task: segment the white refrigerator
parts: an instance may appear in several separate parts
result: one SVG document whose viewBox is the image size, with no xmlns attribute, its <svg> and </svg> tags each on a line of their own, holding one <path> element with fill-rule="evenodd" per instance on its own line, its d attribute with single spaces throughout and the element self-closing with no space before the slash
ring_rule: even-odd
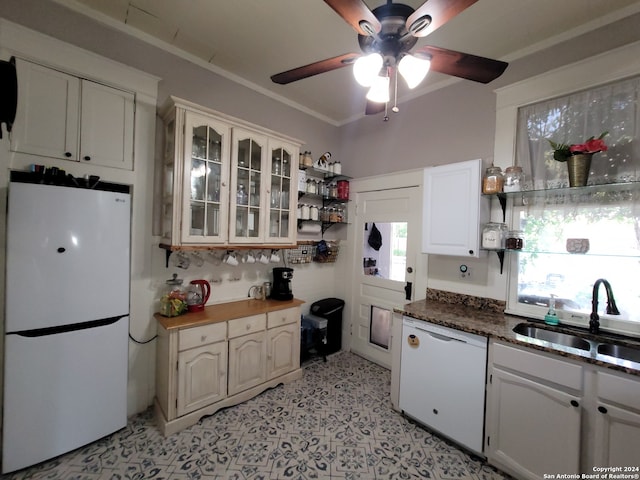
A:
<svg viewBox="0 0 640 480">
<path fill-rule="evenodd" d="M 128 347 L 130 247 L 130 194 L 127 186 L 101 182 L 93 189 L 18 182 L 16 172 L 12 172 L 8 195 L 6 270 L 6 309 L 4 367 L 4 399 L 2 445 L 2 473 L 10 472 L 41 462 L 77 448 L 119 430 L 126 425 L 126 403 Z"/>
</svg>

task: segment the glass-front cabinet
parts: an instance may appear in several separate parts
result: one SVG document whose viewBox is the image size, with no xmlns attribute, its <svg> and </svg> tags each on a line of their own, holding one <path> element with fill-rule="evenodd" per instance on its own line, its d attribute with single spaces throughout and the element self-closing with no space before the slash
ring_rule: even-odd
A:
<svg viewBox="0 0 640 480">
<path fill-rule="evenodd" d="M 183 176 L 182 231 L 181 237 L 183 243 L 223 243 L 227 241 L 229 182 L 229 148 L 230 130 L 228 126 L 205 116 L 187 112 L 185 119 L 184 166 Z"/>
<path fill-rule="evenodd" d="M 268 130 L 219 114 L 172 97 L 163 110 L 165 137 L 163 157 L 162 229 L 162 245 L 173 246 L 294 245 L 296 241 L 295 214 L 291 209 L 296 200 L 299 144 L 279 136 Z"/>
<path fill-rule="evenodd" d="M 269 195 L 265 202 L 269 206 L 267 236 L 265 240 L 269 243 L 281 243 L 295 240 L 295 213 L 290 209 L 296 204 L 297 182 L 291 176 L 297 173 L 297 165 L 291 165 L 298 156 L 298 149 L 293 145 L 272 139 L 269 143 L 269 158 L 270 162 L 269 175 Z"/>
<path fill-rule="evenodd" d="M 266 165 L 267 137 L 254 132 L 239 128 L 233 128 L 232 168 L 230 222 L 230 243 L 255 243 L 263 240 L 264 206 L 261 201 L 265 187 Z"/>
</svg>

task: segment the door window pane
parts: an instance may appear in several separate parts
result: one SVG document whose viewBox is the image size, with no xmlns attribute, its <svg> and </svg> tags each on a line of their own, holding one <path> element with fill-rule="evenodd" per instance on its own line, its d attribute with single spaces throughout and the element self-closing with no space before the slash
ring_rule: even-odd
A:
<svg viewBox="0 0 640 480">
<path fill-rule="evenodd" d="M 365 228 L 363 252 L 363 262 L 364 274 L 376 276 L 396 281 L 404 282 L 405 278 L 407 238 L 407 222 L 377 223 L 366 223 Z"/>
</svg>

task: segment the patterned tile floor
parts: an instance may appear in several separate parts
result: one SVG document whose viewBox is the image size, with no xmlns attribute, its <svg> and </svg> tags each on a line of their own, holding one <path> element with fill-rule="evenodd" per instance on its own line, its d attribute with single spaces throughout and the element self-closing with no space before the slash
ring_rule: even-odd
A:
<svg viewBox="0 0 640 480">
<path fill-rule="evenodd" d="M 104 439 L 37 466 L 4 476 L 1 480 L 34 479 L 86 480 L 158 479 L 170 480 L 247 479 L 401 479 L 428 478 L 436 480 L 460 479 L 501 480 L 506 477 L 478 459 L 470 456 L 392 410 L 389 399 L 390 371 L 350 353 L 341 352 L 328 357 L 327 363 L 314 359 L 304 364 L 304 377 L 299 381 L 274 388 L 243 404 L 222 410 L 187 429 L 166 438 L 158 432 L 151 409 L 130 419 L 127 427 Z"/>
</svg>

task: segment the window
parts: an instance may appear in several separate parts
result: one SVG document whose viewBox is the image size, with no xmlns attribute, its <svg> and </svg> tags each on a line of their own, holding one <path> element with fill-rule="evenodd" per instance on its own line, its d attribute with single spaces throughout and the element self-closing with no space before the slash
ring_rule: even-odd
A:
<svg viewBox="0 0 640 480">
<path fill-rule="evenodd" d="M 598 309 L 602 329 L 640 336 L 640 290 L 636 287 L 640 274 L 640 183 L 630 185 L 625 182 L 640 182 L 640 77 L 635 77 L 519 108 L 516 147 L 517 164 L 522 166 L 528 179 L 528 190 L 547 190 L 545 195 L 525 195 L 523 203 L 512 208 L 512 226 L 524 232 L 525 246 L 522 252 L 512 255 L 507 311 L 541 318 L 545 315 L 550 299 L 554 298 L 562 322 L 583 326 L 588 325 L 594 281 L 605 277 L 611 284 L 621 316 L 605 315 L 606 296 L 604 288 L 600 288 Z M 553 190 L 568 186 L 566 164 L 555 161 L 548 139 L 564 143 L 580 143 L 592 136 L 598 136 L 604 131 L 609 131 L 606 142 L 610 150 L 595 155 L 588 183 L 599 186 L 580 190 Z"/>
</svg>

